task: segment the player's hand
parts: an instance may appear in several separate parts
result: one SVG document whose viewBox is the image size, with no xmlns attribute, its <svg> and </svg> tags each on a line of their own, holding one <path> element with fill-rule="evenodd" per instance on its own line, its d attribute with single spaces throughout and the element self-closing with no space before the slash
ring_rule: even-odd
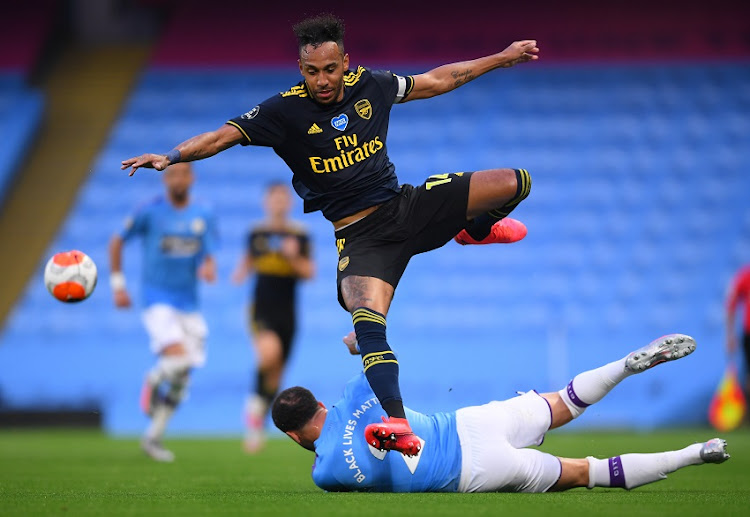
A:
<svg viewBox="0 0 750 517">
<path fill-rule="evenodd" d="M 138 168 L 152 168 L 162 172 L 170 163 L 166 155 L 154 154 L 144 154 L 137 157 L 130 158 L 122 161 L 121 169 L 124 170 L 128 168 L 132 168 L 129 174 L 130 177 L 135 173 Z"/>
<path fill-rule="evenodd" d="M 522 40 L 520 41 L 515 41 L 505 49 L 502 53 L 505 56 L 506 60 L 500 67 L 511 67 L 517 64 L 526 62 L 538 59 L 539 47 L 538 49 L 536 40 Z"/>
<path fill-rule="evenodd" d="M 360 352 L 356 349 L 357 343 L 356 335 L 353 330 L 343 338 L 343 342 L 347 347 L 351 355 L 360 355 Z"/>
<path fill-rule="evenodd" d="M 231 273 L 230 281 L 235 285 L 240 285 L 244 282 L 248 275 L 247 268 L 240 265 Z"/>
<path fill-rule="evenodd" d="M 301 255 L 301 247 L 298 239 L 290 236 L 283 239 L 280 246 L 280 252 L 285 258 L 289 259 L 293 259 Z"/>
<path fill-rule="evenodd" d="M 205 281 L 209 283 L 213 283 L 217 280 L 216 264 L 214 260 L 210 259 L 206 259 L 200 266 L 197 273 L 200 278 Z"/>
<path fill-rule="evenodd" d="M 119 290 L 115 291 L 113 295 L 114 299 L 114 303 L 117 308 L 128 308 L 132 306 L 131 299 L 128 292 L 124 288 Z"/>
</svg>

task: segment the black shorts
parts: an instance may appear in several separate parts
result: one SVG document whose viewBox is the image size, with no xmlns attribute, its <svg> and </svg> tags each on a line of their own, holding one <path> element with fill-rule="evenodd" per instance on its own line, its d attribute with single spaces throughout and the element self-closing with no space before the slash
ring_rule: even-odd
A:
<svg viewBox="0 0 750 517">
<path fill-rule="evenodd" d="M 744 356 L 746 367 L 746 372 L 750 372 L 750 332 L 747 331 L 743 333 L 743 348 Z"/>
<path fill-rule="evenodd" d="M 467 225 L 467 209 L 471 172 L 433 175 L 421 186 L 403 185 L 399 195 L 385 203 L 365 218 L 335 232 L 336 243 L 339 254 L 337 281 L 338 300 L 342 307 L 347 310 L 341 292 L 341 283 L 344 278 L 352 275 L 379 278 L 396 288 L 412 256 L 441 247 L 448 242 Z"/>
<path fill-rule="evenodd" d="M 279 336 L 282 347 L 282 360 L 286 361 L 291 352 L 292 344 L 296 329 L 296 321 L 294 308 L 287 308 L 265 304 L 252 304 L 250 307 L 250 321 L 252 332 L 255 333 L 266 330 L 274 332 Z"/>
</svg>

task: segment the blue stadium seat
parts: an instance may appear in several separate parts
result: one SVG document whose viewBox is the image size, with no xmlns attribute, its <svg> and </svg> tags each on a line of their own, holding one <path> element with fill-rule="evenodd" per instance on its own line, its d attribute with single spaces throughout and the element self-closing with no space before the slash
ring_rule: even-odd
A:
<svg viewBox="0 0 750 517">
<path fill-rule="evenodd" d="M 446 96 L 393 107 L 388 145 L 401 181 L 416 184 L 438 172 L 507 167 L 529 168 L 534 182 L 530 197 L 513 213 L 530 228 L 526 240 L 509 246 L 463 247 L 454 244 L 414 258 L 398 289 L 389 318 L 389 340 L 400 356 L 404 399 L 416 409 L 434 411 L 513 395 L 515 389 L 559 389 L 575 373 L 616 358 L 666 332 L 692 333 L 707 355 L 723 341 L 723 297 L 726 283 L 740 264 L 750 261 L 750 209 L 745 199 L 750 191 L 750 148 L 745 143 L 750 126 L 750 70 L 740 65 L 714 65 L 537 67 L 490 74 Z M 166 151 L 183 138 L 213 128 L 299 80 L 294 72 L 151 71 L 143 76 L 49 251 L 76 247 L 90 253 L 100 268 L 101 283 L 93 297 L 80 306 L 63 306 L 49 297 L 41 282 L 41 267 L 0 334 L 0 404 L 11 407 L 35 404 L 74 406 L 102 404 L 108 430 L 121 434 L 138 433 L 145 424 L 136 407 L 139 379 L 151 361 L 138 311 L 114 311 L 107 281 L 106 243 L 128 213 L 161 190 L 158 174 L 146 170 L 130 179 L 118 169 L 119 160 L 145 150 Z M 289 180 L 292 174 L 270 149 L 236 148 L 197 164 L 196 194 L 215 205 L 222 237 L 218 260 L 221 277 L 218 285 L 203 288 L 204 311 L 211 328 L 209 363 L 196 376 L 192 397 L 175 419 L 174 432 L 224 433 L 241 431 L 240 411 L 253 360 L 246 329 L 247 286 L 232 286 L 227 279 L 242 250 L 248 225 L 262 216 L 260 200 L 269 180 Z M 334 402 L 346 380 L 360 368 L 358 360 L 347 356 L 339 339 L 351 329 L 350 317 L 335 303 L 335 250 L 330 224 L 319 215 L 303 216 L 299 201 L 294 211 L 312 233 L 319 275 L 301 288 L 298 345 L 284 383 L 308 385 L 327 403 Z M 704 405 L 723 367 L 693 358 L 622 386 L 597 407 L 597 420 L 586 425 L 640 427 L 703 423 Z M 138 246 L 126 249 L 126 272 L 137 299 Z M 685 403 L 677 408 L 660 393 L 679 382 Z M 41 353 L 65 367 L 63 374 L 39 367 L 32 358 Z"/>
<path fill-rule="evenodd" d="M 8 72 L 0 73 L 0 139 L 3 143 L 4 156 L 0 166 L 0 205 L 2 205 L 14 178 L 26 154 L 30 148 L 42 119 L 44 104 L 43 96 L 41 92 L 26 85 L 20 74 Z"/>
</svg>

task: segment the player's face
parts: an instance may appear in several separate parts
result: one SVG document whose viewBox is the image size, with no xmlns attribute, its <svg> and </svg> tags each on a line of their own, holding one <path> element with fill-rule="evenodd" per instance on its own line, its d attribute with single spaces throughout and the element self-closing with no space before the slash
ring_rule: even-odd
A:
<svg viewBox="0 0 750 517">
<path fill-rule="evenodd" d="M 178 202 L 184 201 L 187 197 L 190 188 L 193 182 L 193 174 L 190 165 L 186 163 L 180 163 L 169 166 L 163 173 L 163 179 L 170 198 Z"/>
<path fill-rule="evenodd" d="M 337 43 L 333 42 L 326 42 L 316 47 L 308 45 L 300 50 L 299 68 L 314 99 L 321 104 L 329 104 L 341 101 L 343 97 L 344 89 L 343 77 L 349 66 L 349 56 L 341 51 Z"/>
<path fill-rule="evenodd" d="M 265 197 L 265 209 L 269 216 L 274 217 L 281 217 L 283 218 L 287 216 L 291 208 L 292 199 L 289 190 L 284 186 L 279 185 L 271 188 L 267 193 Z"/>
</svg>

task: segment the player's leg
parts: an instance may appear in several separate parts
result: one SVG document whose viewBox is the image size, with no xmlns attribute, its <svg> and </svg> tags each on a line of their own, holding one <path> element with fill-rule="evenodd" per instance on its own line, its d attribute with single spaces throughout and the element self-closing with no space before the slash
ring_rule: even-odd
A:
<svg viewBox="0 0 750 517">
<path fill-rule="evenodd" d="M 551 417 L 549 407 L 545 399 L 532 391 L 504 401 L 496 401 L 480 406 L 459 409 L 456 413 L 456 426 L 461 447 L 462 465 L 458 490 L 462 492 L 485 492 L 504 491 L 527 492 L 546 492 L 560 479 L 561 463 L 555 456 L 527 447 L 540 445 L 550 425 Z"/>
<path fill-rule="evenodd" d="M 351 314 L 366 377 L 371 387 L 389 418 L 381 424 L 371 424 L 364 430 L 367 441 L 377 448 L 393 449 L 408 455 L 416 455 L 421 447 L 419 439 L 414 435 L 406 418 L 399 385 L 399 367 L 396 357 L 386 340 L 386 317 L 394 292 L 393 286 L 383 280 L 377 278 L 351 275 L 342 279 L 340 289 L 344 303 Z"/>
<path fill-rule="evenodd" d="M 172 417 L 175 410 L 186 393 L 191 365 L 186 348 L 180 343 L 174 343 L 163 348 L 156 366 L 149 374 L 149 378 L 156 373 L 162 380 L 158 386 L 165 386 L 165 392 L 156 397 L 150 414 L 151 420 L 142 440 L 142 448 L 149 456 L 158 461 L 170 462 L 174 460 L 174 454 L 163 447 L 162 440 L 168 424 Z"/>
<path fill-rule="evenodd" d="M 471 176 L 466 216 L 470 223 L 454 239 L 460 244 L 485 244 L 503 242 L 514 242 L 526 237 L 526 227 L 521 223 L 513 219 L 505 219 L 515 207 L 529 195 L 531 186 L 531 177 L 525 169 L 493 169 L 474 172 Z"/>
<path fill-rule="evenodd" d="M 549 490 L 558 491 L 579 487 L 615 487 L 631 489 L 668 478 L 667 474 L 688 466 L 709 463 L 721 463 L 730 458 L 726 451 L 726 440 L 715 438 L 703 443 L 696 443 L 678 450 L 654 453 L 631 453 L 604 459 L 589 457 L 585 459 L 574 459 L 560 458 L 562 472 L 559 481 Z"/>
<path fill-rule="evenodd" d="M 205 359 L 203 343 L 206 333 L 205 323 L 199 314 L 184 315 L 172 307 L 166 305 L 158 304 L 144 310 L 143 320 L 151 339 L 153 351 L 158 354 L 158 361 L 147 374 L 141 400 L 143 406 L 148 398 L 147 413 L 152 418 L 141 443 L 142 449 L 156 461 L 173 461 L 174 455 L 163 447 L 161 442 L 168 424 L 176 408 L 186 395 L 191 367 L 201 365 Z"/>
<path fill-rule="evenodd" d="M 268 410 L 278 390 L 283 366 L 283 344 L 280 336 L 276 331 L 266 328 L 254 332 L 253 341 L 256 353 L 257 363 L 253 378 L 251 382 L 251 391 L 246 402 L 246 417 L 247 431 L 244 444 L 246 451 L 253 453 L 261 449 L 264 444 L 264 438 L 263 427 Z"/>
<path fill-rule="evenodd" d="M 601 367 L 578 374 L 565 388 L 556 393 L 546 393 L 541 395 L 548 401 L 552 415 L 551 429 L 559 427 L 580 416 L 587 407 L 599 401 L 625 378 L 667 361 L 677 360 L 695 351 L 695 342 L 691 337 L 680 334 L 671 334 L 662 337 L 616 361 L 607 364 Z"/>
</svg>

